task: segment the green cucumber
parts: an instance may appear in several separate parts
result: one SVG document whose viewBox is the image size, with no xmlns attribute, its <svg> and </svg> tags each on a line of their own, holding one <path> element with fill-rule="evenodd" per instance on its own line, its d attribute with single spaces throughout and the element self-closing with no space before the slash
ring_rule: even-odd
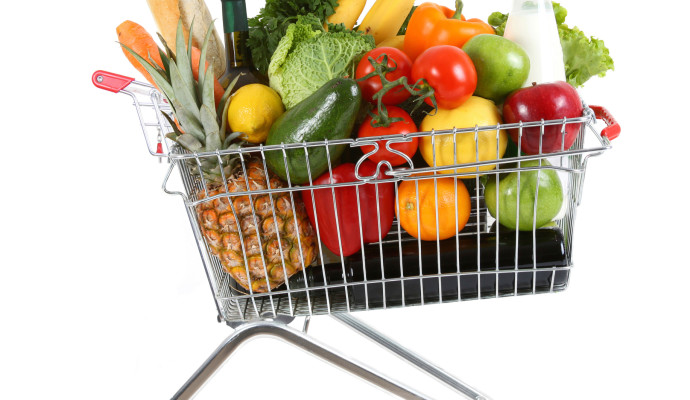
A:
<svg viewBox="0 0 690 400">
<path fill-rule="evenodd" d="M 350 138 L 355 124 L 362 101 L 360 89 L 354 80 L 345 78 L 336 78 L 328 82 L 314 93 L 278 118 L 271 128 L 265 145 L 273 145 L 343 139 Z M 308 148 L 308 164 L 304 148 L 286 150 L 287 170 L 282 150 L 270 150 L 265 153 L 268 167 L 285 181 L 290 180 L 293 185 L 309 183 L 309 169 L 311 173 L 311 179 L 315 180 L 329 169 L 326 146 Z M 335 163 L 346 149 L 347 145 L 328 146 L 331 163 Z"/>
</svg>

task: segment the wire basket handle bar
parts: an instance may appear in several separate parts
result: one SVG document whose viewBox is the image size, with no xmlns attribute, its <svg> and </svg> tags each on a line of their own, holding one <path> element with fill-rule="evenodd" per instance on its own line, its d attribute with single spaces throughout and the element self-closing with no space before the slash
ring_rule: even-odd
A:
<svg viewBox="0 0 690 400">
<path fill-rule="evenodd" d="M 159 162 L 170 155 L 169 144 L 163 135 L 170 130 L 169 124 L 163 117 L 163 112 L 170 114 L 172 110 L 170 106 L 155 86 L 145 82 L 137 81 L 133 78 L 102 70 L 98 70 L 92 74 L 92 82 L 97 88 L 114 93 L 121 93 L 129 96 L 134 103 L 145 140 L 150 154 L 159 158 Z M 154 110 L 153 114 L 148 110 Z"/>
<path fill-rule="evenodd" d="M 589 107 L 594 111 L 596 118 L 604 121 L 608 126 L 601 131 L 601 136 L 613 140 L 619 137 L 621 132 L 621 128 L 620 126 L 612 115 L 605 107 L 593 105 Z"/>
</svg>

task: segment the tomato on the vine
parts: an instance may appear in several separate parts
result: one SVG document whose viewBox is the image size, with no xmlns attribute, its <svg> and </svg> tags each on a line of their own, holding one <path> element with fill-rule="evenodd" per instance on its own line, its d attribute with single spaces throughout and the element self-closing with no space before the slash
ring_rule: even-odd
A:
<svg viewBox="0 0 690 400">
<path fill-rule="evenodd" d="M 391 82 L 399 79 L 405 76 L 409 81 L 412 69 L 412 62 L 406 54 L 398 49 L 390 47 L 381 47 L 370 51 L 366 54 L 359 63 L 356 70 L 356 77 L 364 99 L 369 102 L 376 103 L 373 98 L 375 94 L 381 90 L 383 86 L 380 77 L 376 76 L 360 81 L 360 79 L 374 72 L 374 67 L 369 60 L 370 57 L 379 63 L 383 62 L 384 54 L 389 56 L 387 66 L 396 70 L 385 74 L 386 79 Z M 382 102 L 386 105 L 396 105 L 402 103 L 410 97 L 410 93 L 401 85 L 395 87 L 383 96 Z"/>
<path fill-rule="evenodd" d="M 416 59 L 412 68 L 412 76 L 414 83 L 424 78 L 428 85 L 434 89 L 434 94 L 438 107 L 444 109 L 454 109 L 460 106 L 472 96 L 477 86 L 477 73 L 471 58 L 462 50 L 456 46 L 442 45 L 429 48 Z M 427 103 L 431 104 L 428 98 Z"/>
<path fill-rule="evenodd" d="M 408 113 L 399 107 L 393 106 L 388 106 L 387 110 L 389 118 L 399 118 L 403 120 L 396 122 L 387 127 L 373 127 L 371 124 L 372 118 L 370 115 L 362 124 L 358 133 L 358 138 L 374 137 L 405 134 L 418 132 L 418 128 Z M 384 161 L 388 161 L 393 167 L 401 165 L 407 162 L 402 156 L 391 152 L 386 148 L 387 140 L 378 140 L 378 151 L 369 157 L 372 162 L 377 163 Z M 390 145 L 391 148 L 404 154 L 411 158 L 414 156 L 417 151 L 419 142 L 418 138 L 414 137 L 408 142 L 394 143 Z M 375 150 L 375 146 L 362 146 L 362 151 L 366 154 Z M 373 112 L 378 116 L 378 111 Z"/>
</svg>

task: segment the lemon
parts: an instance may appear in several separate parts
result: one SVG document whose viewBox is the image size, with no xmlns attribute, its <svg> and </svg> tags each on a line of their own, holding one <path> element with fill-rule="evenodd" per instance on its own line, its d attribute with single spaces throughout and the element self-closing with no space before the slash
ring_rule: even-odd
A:
<svg viewBox="0 0 690 400">
<path fill-rule="evenodd" d="M 284 112 L 284 107 L 281 99 L 278 93 L 270 87 L 260 84 L 251 84 L 241 87 L 233 96 L 228 111 L 227 117 L 229 126 L 232 132 L 240 132 L 244 134 L 240 138 L 251 143 L 259 144 L 265 141 L 272 125 Z"/>
</svg>

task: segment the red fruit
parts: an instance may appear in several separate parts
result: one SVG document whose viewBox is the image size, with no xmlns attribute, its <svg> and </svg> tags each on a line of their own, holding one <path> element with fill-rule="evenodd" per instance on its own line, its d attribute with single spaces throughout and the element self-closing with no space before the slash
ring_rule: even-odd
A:
<svg viewBox="0 0 690 400">
<path fill-rule="evenodd" d="M 374 71 L 374 67 L 369 60 L 370 57 L 379 63 L 383 62 L 384 55 L 388 55 L 388 60 L 387 67 L 397 69 L 384 75 L 388 81 L 395 81 L 402 77 L 407 77 L 409 82 L 410 79 L 412 63 L 407 55 L 398 49 L 390 47 L 382 47 L 369 51 L 360 61 L 356 70 L 356 78 L 361 89 L 363 98 L 368 102 L 375 103 L 373 96 L 381 90 L 383 85 L 380 77 L 376 76 L 362 81 L 358 80 L 368 75 Z M 408 99 L 411 94 L 401 84 L 385 94 L 382 99 L 383 104 L 388 105 L 396 105 L 401 103 Z"/>
<path fill-rule="evenodd" d="M 444 109 L 454 109 L 460 106 L 472 96 L 477 86 L 477 73 L 471 58 L 462 50 L 456 46 L 443 45 L 430 48 L 417 58 L 412 67 L 412 78 L 414 83 L 423 78 L 434 89 L 434 93 L 438 107 Z M 427 103 L 431 104 L 428 98 Z"/>
<path fill-rule="evenodd" d="M 510 124 L 522 122 L 532 122 L 544 120 L 561 120 L 565 118 L 576 118 L 582 116 L 583 112 L 582 102 L 576 90 L 566 82 L 559 81 L 531 86 L 513 92 L 506 100 L 503 108 L 504 122 Z M 551 153 L 569 150 L 574 143 L 580 131 L 581 124 L 567 124 L 565 128 L 565 139 L 562 134 L 563 124 L 544 126 L 544 134 L 541 140 L 541 127 L 523 128 L 521 143 L 519 143 L 519 129 L 510 130 L 511 139 L 520 147 L 522 152 L 532 155 L 543 153 Z"/>
<path fill-rule="evenodd" d="M 402 118 L 403 121 L 394 122 L 388 127 L 379 127 L 375 128 L 371 126 L 372 117 L 368 116 L 362 124 L 358 133 L 358 138 L 408 134 L 418 132 L 418 128 L 408 113 L 399 107 L 392 106 L 388 106 L 387 111 L 390 118 Z M 386 161 L 390 162 L 391 166 L 397 166 L 408 163 L 403 157 L 387 150 L 386 145 L 387 141 L 383 140 L 378 140 L 378 151 L 369 157 L 369 160 L 377 164 L 382 161 Z M 412 159 L 417 151 L 419 138 L 415 137 L 408 142 L 403 142 L 391 144 L 391 148 L 404 154 Z M 362 151 L 366 154 L 375 150 L 375 146 L 362 146 Z M 378 115 L 378 111 L 374 110 L 374 114 Z"/>
</svg>

